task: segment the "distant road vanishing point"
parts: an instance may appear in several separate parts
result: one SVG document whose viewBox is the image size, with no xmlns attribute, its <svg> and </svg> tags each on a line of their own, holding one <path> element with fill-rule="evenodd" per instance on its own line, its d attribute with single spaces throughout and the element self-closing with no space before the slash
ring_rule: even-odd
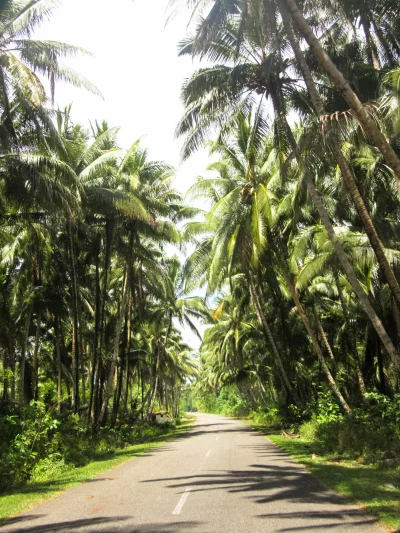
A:
<svg viewBox="0 0 400 533">
<path fill-rule="evenodd" d="M 337 495 L 327 489 L 301 466 L 264 437 L 241 422 L 216 415 L 198 414 L 197 422 L 189 432 L 142 456 L 136 457 L 91 481 L 75 487 L 25 513 L 11 519 L 0 528 L 0 532 L 48 533 L 69 532 L 112 533 L 116 532 L 129 533 L 298 533 L 302 532 L 369 533 L 383 532 L 372 519 Z"/>
</svg>

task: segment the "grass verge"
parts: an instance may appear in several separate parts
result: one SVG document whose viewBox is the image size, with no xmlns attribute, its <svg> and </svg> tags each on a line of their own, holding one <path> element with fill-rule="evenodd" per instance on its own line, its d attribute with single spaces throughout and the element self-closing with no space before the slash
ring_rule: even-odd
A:
<svg viewBox="0 0 400 533">
<path fill-rule="evenodd" d="M 92 479 L 97 475 L 101 474 L 119 465 L 135 456 L 143 454 L 157 447 L 162 445 L 169 440 L 187 431 L 194 422 L 194 418 L 184 422 L 175 428 L 169 429 L 163 434 L 159 436 L 151 442 L 140 443 L 129 446 L 114 452 L 108 457 L 103 456 L 82 467 L 69 469 L 45 481 L 29 483 L 20 487 L 15 487 L 11 491 L 0 494 L 0 524 L 5 519 L 25 511 L 43 501 L 55 496 L 61 492 L 76 485 Z"/>
<path fill-rule="evenodd" d="M 263 433 L 274 443 L 304 466 L 328 487 L 364 508 L 369 513 L 375 516 L 386 526 L 396 533 L 400 533 L 400 467 L 386 463 L 382 464 L 363 464 L 356 460 L 322 453 L 317 443 L 303 439 L 290 439 L 278 434 L 274 434 L 262 427 L 246 421 L 253 427 Z"/>
</svg>

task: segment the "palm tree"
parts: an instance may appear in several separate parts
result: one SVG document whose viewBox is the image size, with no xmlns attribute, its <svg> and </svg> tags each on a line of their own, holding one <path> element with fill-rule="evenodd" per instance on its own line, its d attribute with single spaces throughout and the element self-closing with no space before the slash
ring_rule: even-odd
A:
<svg viewBox="0 0 400 533">
<path fill-rule="evenodd" d="M 5 133 L 2 133 L 3 147 L 7 152 L 11 144 L 16 147 L 21 146 L 14 126 L 13 109 L 17 106 L 36 112 L 40 115 L 47 100 L 46 91 L 39 75 L 47 77 L 50 83 L 51 100 L 54 104 L 55 85 L 57 81 L 63 81 L 79 87 L 83 87 L 100 96 L 97 88 L 82 76 L 61 64 L 60 60 L 72 55 L 89 53 L 78 47 L 55 41 L 44 41 L 34 40 L 31 36 L 40 23 L 48 17 L 56 6 L 56 2 L 45 0 L 32 0 L 21 2 L 8 0 L 3 2 L 0 11 L 0 20 L 1 24 L 0 39 L 1 60 L 0 69 L 0 106 L 3 118 L 1 127 Z"/>
<path fill-rule="evenodd" d="M 203 44 L 201 40 L 203 26 L 207 27 L 207 22 L 201 25 L 196 36 L 183 43 L 182 49 L 186 53 L 205 55 L 210 59 L 216 58 L 228 63 L 217 67 L 199 70 L 183 88 L 183 96 L 187 110 L 177 130 L 178 134 L 188 133 L 188 137 L 184 146 L 183 155 L 189 154 L 206 136 L 212 124 L 221 124 L 222 119 L 221 115 L 229 110 L 231 118 L 221 128 L 220 136 L 227 132 L 237 118 L 237 114 L 251 107 L 251 99 L 256 93 L 270 96 L 274 107 L 276 121 L 275 126 L 280 149 L 286 149 L 280 140 L 285 138 L 297 160 L 302 163 L 304 175 L 309 193 L 333 244 L 342 266 L 373 325 L 395 364 L 400 365 L 400 358 L 394 345 L 364 292 L 338 239 L 325 208 L 311 177 L 314 170 L 308 168 L 307 160 L 300 158 L 299 149 L 286 117 L 286 106 L 283 96 L 287 77 L 282 80 L 277 74 L 275 64 L 281 69 L 284 65 L 279 49 L 269 42 L 270 36 L 264 37 L 261 21 L 265 20 L 255 8 L 252 15 L 247 15 L 242 25 L 228 21 L 225 28 L 219 28 L 216 37 L 220 39 L 212 43 L 206 38 Z M 264 50 L 270 46 L 274 46 L 271 54 L 267 56 Z M 255 4 L 262 12 L 263 3 Z M 315 350 L 319 351 L 318 344 L 314 338 Z M 236 64 L 232 67 L 230 62 L 236 58 Z M 272 35 L 277 28 L 272 23 Z M 310 333 L 312 328 L 306 326 Z M 253 27 L 259 28 L 257 33 Z M 291 97 L 296 94 L 292 92 Z"/>
<path fill-rule="evenodd" d="M 352 88 L 350 84 L 326 52 L 303 14 L 294 0 L 282 0 L 280 5 L 286 7 L 298 30 L 309 46 L 312 53 L 318 60 L 322 68 L 327 74 L 334 85 L 339 91 L 348 104 L 365 132 L 371 139 L 383 156 L 387 164 L 393 171 L 396 177 L 400 195 L 400 160 L 373 118 Z M 206 40 L 206 46 L 210 45 L 217 34 L 221 25 L 226 22 L 229 15 L 238 14 L 242 20 L 246 20 L 249 14 L 257 12 L 253 2 L 239 0 L 227 3 L 222 0 L 214 0 L 208 14 L 203 20 L 195 42 L 197 50 L 201 49 L 201 42 Z M 271 15 L 271 20 L 275 21 L 276 4 L 272 0 L 264 1 L 262 3 L 265 8 L 265 12 Z M 196 10 L 211 2 L 197 2 L 188 3 L 195 6 Z M 261 24 L 265 24 L 268 19 L 265 17 L 261 19 Z M 241 22 L 240 27 L 244 27 Z"/>
</svg>

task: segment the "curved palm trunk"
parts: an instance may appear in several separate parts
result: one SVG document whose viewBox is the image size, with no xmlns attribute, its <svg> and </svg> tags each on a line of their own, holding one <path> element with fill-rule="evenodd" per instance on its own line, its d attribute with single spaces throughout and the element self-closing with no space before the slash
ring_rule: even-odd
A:
<svg viewBox="0 0 400 533">
<path fill-rule="evenodd" d="M 311 339 L 313 346 L 322 369 L 328 381 L 329 385 L 335 394 L 341 406 L 347 414 L 351 414 L 351 409 L 341 393 L 327 365 L 320 346 L 318 339 L 302 305 L 299 298 L 292 279 L 287 269 L 286 265 L 283 265 L 283 273 L 285 281 L 294 302 L 301 318 Z"/>
<path fill-rule="evenodd" d="M 263 331 L 267 342 L 270 346 L 279 372 L 284 386 L 293 399 L 297 406 L 300 404 L 298 397 L 291 384 L 284 367 L 280 355 L 270 328 L 266 320 L 259 297 L 257 293 L 257 290 L 251 277 L 250 276 L 249 284 L 251 297 L 259 323 Z"/>
<path fill-rule="evenodd" d="M 367 315 L 385 347 L 396 367 L 400 368 L 400 357 L 393 343 L 389 337 L 381 321 L 372 306 L 367 296 L 361 286 L 346 254 L 335 232 L 320 196 L 311 178 L 310 178 L 306 172 L 305 177 L 308 190 L 311 197 L 334 248 L 339 260 L 354 291 L 360 300 L 363 310 Z M 320 102 L 316 110 L 320 111 L 322 105 L 308 67 L 302 62 L 304 70 L 307 74 L 307 88 L 310 84 L 311 91 L 310 95 L 315 103 Z M 282 17 L 286 19 L 285 29 L 289 29 L 290 24 L 285 16 L 284 5 L 281 11 Z M 294 140 L 293 136 L 289 136 L 292 146 L 292 150 L 295 151 L 297 146 Z M 299 162 L 300 162 L 299 154 L 295 154 Z M 286 120 L 286 128 L 290 128 Z M 283 0 L 290 3 L 293 0 Z M 277 114 L 282 114 L 279 109 Z"/>
<path fill-rule="evenodd" d="M 398 308 L 400 309 L 400 286 L 385 254 L 384 249 L 375 227 L 366 207 L 365 203 L 360 193 L 350 165 L 342 152 L 336 139 L 330 139 L 330 143 L 336 160 L 341 172 L 343 179 L 362 222 L 370 243 L 382 272 L 388 283 Z M 303 52 L 294 33 L 289 15 L 282 0 L 279 0 L 280 11 L 285 30 L 303 76 L 314 109 L 319 117 L 325 113 L 324 107 Z"/>
<path fill-rule="evenodd" d="M 373 119 L 360 101 L 348 82 L 332 61 L 329 56 L 325 51 L 298 7 L 295 0 L 284 0 L 287 8 L 301 34 L 308 44 L 311 50 L 320 63 L 323 68 L 349 105 L 366 134 L 369 136 L 383 156 L 387 164 L 393 171 L 397 179 L 398 191 L 400 196 L 400 160 Z"/>
<path fill-rule="evenodd" d="M 332 362 L 333 367 L 336 373 L 338 372 L 338 365 L 331 346 L 328 339 L 325 331 L 316 311 L 315 307 L 314 305 L 313 309 L 316 322 L 318 330 L 328 352 L 330 358 Z"/>
<path fill-rule="evenodd" d="M 360 301 L 363 309 L 367 315 L 377 333 L 397 368 L 400 368 L 400 357 L 394 345 L 388 335 L 381 321 L 373 308 L 371 303 L 368 297 L 362 288 L 358 280 L 347 256 L 335 232 L 328 215 L 322 203 L 322 201 L 311 179 L 307 177 L 307 182 L 308 190 L 325 228 L 337 254 L 338 258 L 353 289 Z"/>
</svg>

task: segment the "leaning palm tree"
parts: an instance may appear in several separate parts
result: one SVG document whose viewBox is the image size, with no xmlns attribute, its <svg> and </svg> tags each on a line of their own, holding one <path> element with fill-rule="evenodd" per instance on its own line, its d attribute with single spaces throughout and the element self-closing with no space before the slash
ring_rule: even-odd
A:
<svg viewBox="0 0 400 533">
<path fill-rule="evenodd" d="M 202 263 L 207 271 L 208 290 L 214 290 L 222 285 L 233 275 L 243 272 L 246 277 L 255 311 L 268 343 L 271 349 L 284 386 L 291 396 L 299 403 L 286 371 L 273 334 L 263 312 L 262 299 L 256 281 L 260 264 L 265 258 L 265 251 L 267 247 L 273 250 L 273 256 L 284 277 L 287 287 L 298 309 L 305 326 L 312 339 L 317 356 L 331 385 L 344 409 L 349 412 L 350 408 L 342 395 L 325 362 L 320 345 L 296 291 L 286 260 L 282 253 L 279 231 L 275 231 L 276 217 L 274 210 L 275 197 L 268 184 L 276 178 L 277 172 L 271 171 L 271 164 L 264 164 L 266 155 L 266 147 L 257 128 L 262 121 L 261 112 L 256 116 L 253 125 L 243 118 L 239 125 L 237 137 L 226 143 L 219 141 L 213 148 L 223 154 L 223 163 L 232 169 L 232 178 L 225 172 L 225 180 L 231 183 L 230 188 L 222 198 L 217 201 L 208 214 L 203 232 L 206 234 L 211 232 L 211 242 L 208 248 L 202 243 L 199 252 L 194 254 L 185 269 L 192 275 L 199 275 L 199 260 L 203 254 Z M 192 187 L 193 192 L 197 190 L 202 194 L 207 190 L 207 180 Z M 211 195 L 218 180 L 212 179 L 209 184 Z M 191 262 L 197 267 L 192 269 Z"/>
<path fill-rule="evenodd" d="M 316 36 L 307 18 L 294 0 L 262 0 L 264 12 L 270 14 L 260 19 L 265 35 L 268 28 L 268 24 L 271 20 L 275 24 L 277 11 L 286 9 L 303 39 L 305 40 L 309 47 L 311 52 L 319 62 L 321 67 L 348 104 L 362 128 L 382 154 L 387 164 L 393 170 L 400 192 L 400 160 L 386 137 L 382 132 L 372 116 L 353 89 L 351 85 L 329 56 Z M 207 47 L 212 44 L 221 27 L 231 15 L 240 19 L 239 25 L 241 29 L 246 23 L 247 16 L 257 14 L 257 3 L 247 0 L 235 0 L 228 2 L 221 0 L 211 0 L 207 1 L 199 0 L 194 2 L 189 1 L 188 5 L 194 8 L 194 14 L 203 12 L 211 3 L 211 7 L 202 18 L 200 29 L 197 33 L 195 44 L 198 50 L 204 49 L 204 41 Z"/>
<path fill-rule="evenodd" d="M 222 61 L 220 65 L 198 70 L 192 78 L 184 85 L 182 95 L 187 109 L 178 127 L 177 134 L 186 134 L 187 138 L 182 154 L 190 154 L 209 135 L 211 128 L 217 126 L 222 137 L 232 128 L 237 121 L 238 114 L 249 111 L 254 103 L 255 94 L 264 95 L 271 99 L 275 114 L 275 138 L 283 161 L 289 146 L 292 154 L 285 166 L 288 165 L 293 155 L 302 166 L 302 171 L 310 195 L 339 257 L 340 262 L 367 314 L 394 363 L 400 366 L 400 358 L 393 343 L 360 284 L 337 236 L 313 180 L 315 173 L 314 158 L 312 154 L 307 158 L 311 145 L 307 143 L 307 151 L 302 154 L 287 120 L 287 106 L 283 94 L 288 94 L 292 100 L 299 101 L 298 90 L 289 90 L 292 85 L 287 75 L 282 76 L 280 72 L 286 73 L 289 66 L 283 61 L 278 40 L 271 37 L 278 34 L 274 17 L 272 23 L 271 34 L 265 35 L 264 22 L 268 11 L 264 11 L 264 2 L 254 2 L 252 13 L 246 14 L 243 24 L 238 23 L 234 17 L 223 16 L 225 25 L 219 25 L 212 35 L 213 41 L 202 33 L 207 26 L 207 21 L 201 23 L 195 36 L 182 44 L 183 52 L 207 57 L 210 61 Z M 313 339 L 312 328 L 308 323 L 307 328 Z M 392 279 L 396 287 L 396 280 L 392 272 Z M 391 270 L 387 261 L 388 275 Z M 314 337 L 316 350 L 318 344 Z M 305 320 L 305 315 L 299 310 Z"/>
</svg>

